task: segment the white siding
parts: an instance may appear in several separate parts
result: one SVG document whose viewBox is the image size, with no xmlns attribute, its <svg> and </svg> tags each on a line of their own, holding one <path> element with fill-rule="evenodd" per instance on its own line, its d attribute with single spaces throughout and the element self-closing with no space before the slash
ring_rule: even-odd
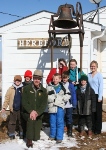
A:
<svg viewBox="0 0 106 150">
<path fill-rule="evenodd" d="M 106 42 L 102 42 L 101 56 L 101 61 L 102 59 L 101 65 L 101 69 L 104 80 L 104 99 L 106 99 Z"/>
<path fill-rule="evenodd" d="M 11 85 L 13 81 L 14 75 L 19 74 L 23 77 L 25 71 L 28 69 L 32 70 L 32 72 L 36 69 L 42 69 L 44 76 L 42 83 L 46 88 L 46 78 L 50 70 L 51 66 L 51 50 L 49 49 L 17 49 L 17 39 L 20 38 L 48 38 L 48 31 L 50 18 L 50 14 L 46 12 L 46 16 L 48 15 L 47 19 L 46 17 L 45 19 L 45 13 L 40 13 L 38 16 L 38 14 L 30 18 L 30 17 L 24 20 L 22 20 L 18 22 L 13 23 L 13 24 L 3 28 L 4 29 L 0 29 L 0 31 L 2 34 L 2 69 L 3 67 L 2 74 L 3 78 L 2 79 L 2 91 L 3 102 L 4 100 L 4 96 L 9 86 L 11 86 Z M 85 31 L 84 39 L 83 56 L 83 71 L 87 74 L 89 69 L 90 55 L 90 43 L 91 33 L 90 31 L 86 26 Z M 78 62 L 78 66 L 79 68 L 80 60 L 80 55 L 79 36 L 77 35 L 72 35 L 72 43 L 71 54 L 71 58 L 75 58 Z M 64 58 L 68 62 L 69 55 L 68 54 L 68 48 L 62 48 L 58 49 L 54 48 L 53 61 L 53 66 L 56 67 L 56 62 L 57 58 Z M 65 35 L 59 35 L 62 37 Z"/>
</svg>

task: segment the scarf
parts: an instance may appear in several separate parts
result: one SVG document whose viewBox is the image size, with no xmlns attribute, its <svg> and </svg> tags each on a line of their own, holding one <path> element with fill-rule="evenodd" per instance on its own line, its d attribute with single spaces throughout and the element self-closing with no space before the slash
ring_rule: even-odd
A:
<svg viewBox="0 0 106 150">
<path fill-rule="evenodd" d="M 85 93 L 86 89 L 86 87 L 87 85 L 83 86 L 81 86 L 80 89 L 81 89 L 81 93 Z"/>
</svg>

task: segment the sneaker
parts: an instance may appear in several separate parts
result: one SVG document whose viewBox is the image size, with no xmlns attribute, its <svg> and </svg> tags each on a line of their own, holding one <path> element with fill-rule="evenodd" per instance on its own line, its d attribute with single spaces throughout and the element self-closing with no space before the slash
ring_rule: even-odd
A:
<svg viewBox="0 0 106 150">
<path fill-rule="evenodd" d="M 56 139 L 55 138 L 49 137 L 49 139 L 47 139 L 52 141 Z"/>
<path fill-rule="evenodd" d="M 88 137 L 91 138 L 92 138 L 92 131 L 90 130 L 88 130 Z"/>
<path fill-rule="evenodd" d="M 10 137 L 10 141 L 11 140 L 15 139 L 15 135 L 9 136 Z"/>
<path fill-rule="evenodd" d="M 62 142 L 62 140 L 57 140 L 56 143 L 58 144 Z"/>
</svg>

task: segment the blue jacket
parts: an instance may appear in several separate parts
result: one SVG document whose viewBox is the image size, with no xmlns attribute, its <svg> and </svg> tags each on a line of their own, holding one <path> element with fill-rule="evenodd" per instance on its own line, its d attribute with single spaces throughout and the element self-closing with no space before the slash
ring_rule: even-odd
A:
<svg viewBox="0 0 106 150">
<path fill-rule="evenodd" d="M 77 104 L 76 92 L 75 89 L 74 85 L 70 82 L 69 85 L 69 90 L 71 94 L 70 102 L 73 106 L 73 108 L 76 108 Z"/>
<path fill-rule="evenodd" d="M 15 88 L 15 92 L 13 105 L 13 109 L 17 111 L 20 110 L 21 106 L 22 93 L 22 89 L 21 88 L 17 88 L 17 89 L 14 87 Z"/>
</svg>

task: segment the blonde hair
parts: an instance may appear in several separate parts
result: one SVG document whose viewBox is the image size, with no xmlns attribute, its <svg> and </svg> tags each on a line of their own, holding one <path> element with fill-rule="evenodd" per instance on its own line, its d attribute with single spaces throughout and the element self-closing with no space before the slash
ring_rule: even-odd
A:
<svg viewBox="0 0 106 150">
<path fill-rule="evenodd" d="M 54 77 L 59 76 L 57 77 L 61 78 L 61 75 L 58 73 L 56 73 L 52 76 Z"/>
<path fill-rule="evenodd" d="M 98 69 L 98 65 L 97 61 L 93 60 L 90 64 L 90 68 L 92 64 L 96 64 L 96 65 Z"/>
</svg>

